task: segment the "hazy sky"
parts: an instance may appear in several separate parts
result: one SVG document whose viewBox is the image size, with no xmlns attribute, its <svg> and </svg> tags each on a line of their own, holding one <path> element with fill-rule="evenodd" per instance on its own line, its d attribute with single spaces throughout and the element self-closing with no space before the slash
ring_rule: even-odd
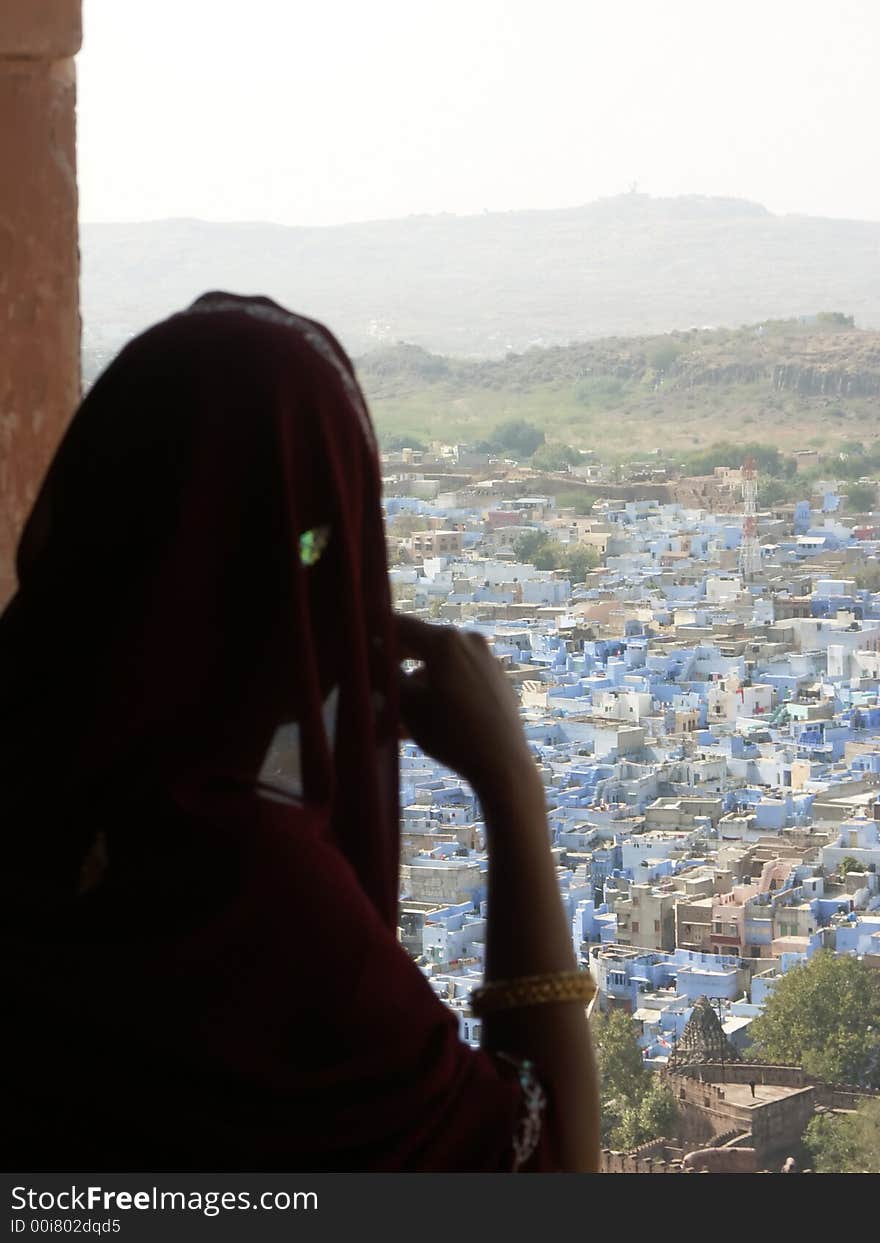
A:
<svg viewBox="0 0 880 1243">
<path fill-rule="evenodd" d="M 327 224 L 421 213 L 571 206 L 628 189 L 633 182 L 652 195 L 691 193 L 738 196 L 761 202 L 774 211 L 880 219 L 877 123 L 880 116 L 880 1 L 870 0 L 308 0 L 84 0 L 84 48 L 78 59 L 81 214 L 85 221 L 150 219 L 172 216 Z"/>
</svg>

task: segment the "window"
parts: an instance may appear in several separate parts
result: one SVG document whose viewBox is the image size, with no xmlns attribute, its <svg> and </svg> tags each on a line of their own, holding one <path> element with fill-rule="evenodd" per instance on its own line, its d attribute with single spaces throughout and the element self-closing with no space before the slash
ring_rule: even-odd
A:
<svg viewBox="0 0 880 1243">
<path fill-rule="evenodd" d="M 638 933 L 640 929 L 638 921 L 633 921 L 631 927 L 633 933 Z"/>
<path fill-rule="evenodd" d="M 661 926 L 660 920 L 654 920 L 654 932 L 660 932 Z"/>
</svg>

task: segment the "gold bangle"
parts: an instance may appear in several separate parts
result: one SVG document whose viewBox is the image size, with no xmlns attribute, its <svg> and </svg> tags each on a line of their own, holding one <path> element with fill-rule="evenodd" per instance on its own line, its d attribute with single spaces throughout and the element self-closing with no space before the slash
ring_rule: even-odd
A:
<svg viewBox="0 0 880 1243">
<path fill-rule="evenodd" d="M 513 979 L 489 982 L 474 990 L 470 996 L 470 1011 L 476 1018 L 495 1011 L 558 1002 L 578 1002 L 585 1006 L 591 1001 L 598 989 L 588 971 L 571 971 L 525 976 Z"/>
</svg>

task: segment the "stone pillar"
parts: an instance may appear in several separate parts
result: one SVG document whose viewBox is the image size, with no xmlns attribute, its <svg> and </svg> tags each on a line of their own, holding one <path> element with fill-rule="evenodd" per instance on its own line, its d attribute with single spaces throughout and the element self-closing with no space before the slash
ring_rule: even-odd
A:
<svg viewBox="0 0 880 1243">
<path fill-rule="evenodd" d="M 2 0 L 0 7 L 0 155 L 0 404 L 0 609 L 15 590 L 14 551 L 19 533 L 50 459 L 80 396 L 80 329 L 78 287 L 79 271 L 75 150 L 75 55 L 81 43 L 80 0 Z"/>
</svg>

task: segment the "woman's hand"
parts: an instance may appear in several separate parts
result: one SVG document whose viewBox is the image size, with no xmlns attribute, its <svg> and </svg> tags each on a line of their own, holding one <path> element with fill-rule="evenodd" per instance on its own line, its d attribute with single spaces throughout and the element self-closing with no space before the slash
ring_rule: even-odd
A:
<svg viewBox="0 0 880 1243">
<path fill-rule="evenodd" d="M 544 793 L 519 718 L 515 693 L 482 636 L 443 625 L 429 624 L 407 614 L 396 614 L 398 641 L 401 658 L 422 662 L 418 671 L 401 674 L 401 711 L 407 731 L 425 752 L 470 781 L 483 800 L 502 796 L 516 790 Z"/>
</svg>

